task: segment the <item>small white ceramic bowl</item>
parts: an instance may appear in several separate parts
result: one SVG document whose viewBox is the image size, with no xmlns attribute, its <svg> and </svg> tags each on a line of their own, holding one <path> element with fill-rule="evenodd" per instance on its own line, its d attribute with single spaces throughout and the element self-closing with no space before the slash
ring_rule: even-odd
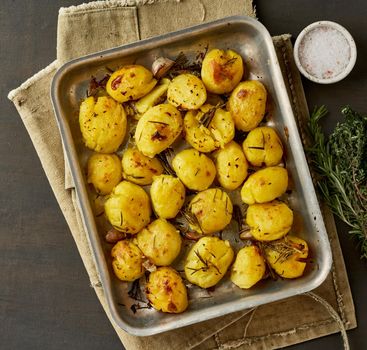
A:
<svg viewBox="0 0 367 350">
<path fill-rule="evenodd" d="M 350 73 L 354 66 L 356 61 L 357 53 L 355 42 L 350 33 L 343 27 L 335 22 L 327 21 L 320 21 L 311 24 L 304 29 L 299 35 L 296 40 L 294 48 L 294 56 L 296 64 L 301 73 L 307 78 L 312 81 L 323 84 L 328 84 L 337 82 L 343 79 Z"/>
</svg>

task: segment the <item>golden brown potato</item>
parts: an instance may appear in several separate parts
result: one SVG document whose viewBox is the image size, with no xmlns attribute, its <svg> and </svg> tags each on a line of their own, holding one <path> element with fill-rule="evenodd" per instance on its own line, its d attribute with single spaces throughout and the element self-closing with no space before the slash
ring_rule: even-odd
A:
<svg viewBox="0 0 367 350">
<path fill-rule="evenodd" d="M 230 222 L 232 217 L 233 207 L 232 203 L 227 193 L 218 188 L 210 188 L 197 194 L 191 201 L 189 205 L 189 211 L 194 218 L 194 223 L 190 223 L 190 228 L 197 232 L 205 234 L 211 234 L 219 231 L 225 228 Z"/>
<path fill-rule="evenodd" d="M 101 153 L 113 153 L 119 148 L 125 136 L 127 123 L 126 116 L 123 106 L 116 102 L 111 98 L 107 96 L 101 96 L 95 101 L 94 97 L 88 97 L 81 103 L 79 115 L 79 123 L 84 143 L 85 143 L 86 147 Z"/>
<path fill-rule="evenodd" d="M 157 154 L 168 148 L 176 139 L 180 134 L 182 130 L 182 118 L 180 112 L 173 106 L 169 104 L 160 104 L 149 109 L 138 121 L 135 133 L 135 139 L 138 149 L 145 155 L 152 158 Z"/>
<path fill-rule="evenodd" d="M 112 226 L 119 231 L 132 234 L 136 234 L 150 222 L 151 209 L 149 197 L 145 191 L 139 186 L 128 181 L 121 181 L 114 189 L 105 203 L 105 213 Z"/>
<path fill-rule="evenodd" d="M 252 165 L 259 167 L 263 165 L 268 166 L 274 166 L 280 163 L 283 155 L 283 146 L 281 141 L 275 130 L 269 127 L 258 127 L 250 131 L 243 143 L 243 149 L 247 159 Z"/>
<path fill-rule="evenodd" d="M 134 183 L 141 185 L 147 185 L 151 184 L 153 180 L 153 176 L 159 175 L 163 173 L 163 168 L 161 162 L 156 158 L 150 158 L 141 153 L 138 149 L 134 148 L 129 148 L 124 151 L 122 158 L 122 167 L 123 175 L 124 179 L 128 180 Z"/>
<path fill-rule="evenodd" d="M 275 200 L 271 202 L 260 204 L 253 204 L 248 207 L 246 215 L 246 221 L 251 230 L 250 233 L 256 240 L 263 241 L 270 241 L 279 239 L 286 235 L 290 231 L 293 221 L 293 212 L 285 203 Z"/>
<path fill-rule="evenodd" d="M 217 284 L 225 275 L 234 257 L 234 253 L 228 241 L 224 241 L 216 237 L 203 237 L 193 245 L 185 261 L 185 274 L 188 281 L 202 288 L 208 288 Z"/>
<path fill-rule="evenodd" d="M 175 218 L 178 213 L 183 205 L 185 200 L 185 188 L 181 181 L 177 178 L 173 176 L 169 175 L 161 175 L 153 177 L 153 182 L 151 187 L 150 192 L 153 208 L 156 214 L 161 218 L 170 219 Z"/>
<path fill-rule="evenodd" d="M 265 245 L 265 257 L 271 266 L 277 274 L 284 278 L 288 278 L 290 279 L 302 276 L 307 263 L 299 260 L 308 258 L 308 246 L 306 241 L 294 236 L 287 236 L 280 240 L 271 242 L 270 242 Z"/>
<path fill-rule="evenodd" d="M 180 275 L 172 267 L 161 267 L 150 274 L 148 284 L 147 282 L 146 291 L 147 297 L 153 307 L 157 310 L 169 313 L 180 313 L 186 310 L 188 306 L 188 302 L 187 291 Z"/>
<path fill-rule="evenodd" d="M 267 94 L 265 87 L 260 81 L 246 81 L 240 83 L 232 92 L 227 106 L 234 120 L 236 128 L 243 131 L 249 131 L 255 128 L 262 120 L 265 113 Z"/>
<path fill-rule="evenodd" d="M 109 194 L 116 185 L 121 181 L 122 175 L 122 171 L 121 164 L 120 160 L 118 156 L 114 154 L 102 154 L 96 153 L 89 157 L 87 165 L 87 182 L 93 184 L 94 187 L 97 193 L 103 195 Z"/>
<path fill-rule="evenodd" d="M 152 73 L 147 69 L 140 65 L 127 65 L 116 71 L 112 74 L 108 81 L 106 85 L 106 91 L 112 98 L 121 103 L 132 100 L 136 100 L 146 95 L 153 89 L 157 82 L 153 77 Z"/>
<path fill-rule="evenodd" d="M 187 110 L 190 109 L 198 109 L 205 103 L 207 96 L 205 87 L 203 83 L 199 78 L 192 74 L 187 73 L 176 76 L 169 85 L 167 93 L 167 99 L 169 103 L 178 108 Z"/>
<path fill-rule="evenodd" d="M 288 173 L 286 169 L 281 167 L 269 167 L 260 170 L 254 173 L 248 177 L 243 186 L 241 190 L 241 197 L 243 202 L 250 205 L 256 203 L 263 203 L 271 201 L 285 193 L 287 189 L 288 183 Z"/>
<path fill-rule="evenodd" d="M 201 76 L 207 90 L 213 93 L 222 94 L 231 92 L 237 85 L 241 81 L 244 71 L 242 59 L 240 55 L 234 51 L 228 50 L 213 49 L 207 53 L 202 63 Z"/>
<path fill-rule="evenodd" d="M 217 178 L 219 182 L 222 187 L 228 190 L 234 190 L 240 186 L 243 182 L 247 176 L 248 164 L 244 154 L 240 146 L 236 142 L 232 141 L 222 149 L 218 150 L 213 154 L 217 171 Z"/>
<path fill-rule="evenodd" d="M 234 122 L 230 113 L 220 108 L 205 104 L 198 110 L 191 110 L 186 113 L 184 120 L 184 132 L 186 141 L 197 150 L 201 152 L 210 152 L 224 146 L 233 139 L 235 132 Z"/>
<path fill-rule="evenodd" d="M 207 189 L 212 183 L 215 177 L 216 173 L 215 165 L 212 160 L 203 154 L 194 149 L 187 149 L 182 151 L 175 156 L 172 161 L 172 167 L 181 181 L 183 182 L 186 187 L 192 190 L 199 191 Z"/>
<path fill-rule="evenodd" d="M 179 231 L 171 224 L 164 219 L 157 219 L 151 223 L 137 234 L 137 242 L 138 246 L 146 257 L 153 263 L 158 266 L 168 266 L 174 261 L 180 252 L 182 240 Z"/>
<path fill-rule="evenodd" d="M 256 246 L 246 246 L 239 251 L 236 257 L 236 259 L 232 267 L 231 276 L 231 281 L 239 287 L 243 289 L 247 289 L 250 288 L 263 278 L 266 269 L 266 265 L 258 247 Z"/>
<path fill-rule="evenodd" d="M 115 274 L 120 280 L 125 281 L 133 281 L 141 277 L 144 273 L 142 252 L 140 250 L 135 244 L 128 240 L 124 240 L 116 243 L 112 249 L 111 253 L 112 259 L 112 266 Z"/>
</svg>

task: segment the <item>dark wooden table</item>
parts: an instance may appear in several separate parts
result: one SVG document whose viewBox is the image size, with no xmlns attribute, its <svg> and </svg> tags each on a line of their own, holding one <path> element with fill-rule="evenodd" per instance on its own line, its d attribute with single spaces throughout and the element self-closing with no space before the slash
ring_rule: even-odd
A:
<svg viewBox="0 0 367 350">
<path fill-rule="evenodd" d="M 1 115 L 0 122 L 0 239 L 0 349 L 120 349 L 121 345 L 101 307 L 92 289 L 73 240 L 48 183 L 28 135 L 14 107 L 6 98 L 7 93 L 55 59 L 56 27 L 58 8 L 83 2 L 75 0 L 40 1 L 36 0 L 2 0 L 0 11 L 0 58 L 2 82 L 0 86 Z M 334 20 L 349 29 L 357 42 L 358 56 L 357 63 L 351 75 L 343 81 L 334 85 L 318 85 L 305 80 L 304 84 L 309 106 L 326 104 L 331 112 L 324 125 L 326 131 L 330 131 L 341 117 L 339 111 L 342 106 L 349 104 L 356 110 L 367 113 L 367 33 L 365 25 L 367 16 L 367 3 L 363 0 L 336 0 L 330 1 L 308 0 L 257 0 L 257 15 L 273 35 L 289 32 L 295 36 L 307 25 L 318 20 Z M 348 236 L 346 226 L 337 221 L 339 233 L 354 298 L 359 326 L 356 330 L 348 332 L 352 350 L 367 349 L 367 262 L 359 260 L 359 253 Z M 342 349 L 342 344 L 339 334 L 326 337 L 291 347 L 293 349 Z"/>
</svg>

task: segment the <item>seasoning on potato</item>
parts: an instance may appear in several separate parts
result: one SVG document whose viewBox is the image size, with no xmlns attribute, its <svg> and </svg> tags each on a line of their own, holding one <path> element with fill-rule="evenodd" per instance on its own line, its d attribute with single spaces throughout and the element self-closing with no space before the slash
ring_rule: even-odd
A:
<svg viewBox="0 0 367 350">
<path fill-rule="evenodd" d="M 211 234 L 219 231 L 225 228 L 231 221 L 233 210 L 233 205 L 227 193 L 218 188 L 210 188 L 197 194 L 190 202 L 188 210 L 193 219 L 189 224 L 191 229 L 197 232 L 205 234 Z"/>
<path fill-rule="evenodd" d="M 112 259 L 113 257 L 112 264 L 113 270 L 115 274 L 120 280 L 125 281 L 133 281 L 141 277 L 144 273 L 142 252 L 140 250 L 135 244 L 128 240 L 124 240 L 116 243 L 112 249 L 111 253 Z"/>
<path fill-rule="evenodd" d="M 236 128 L 243 131 L 249 131 L 257 127 L 264 117 L 266 105 L 267 92 L 263 84 L 259 81 L 246 81 L 240 83 L 232 92 L 228 102 L 228 108 L 234 120 Z"/>
<path fill-rule="evenodd" d="M 153 74 L 149 70 L 144 67 L 140 65 L 127 65 L 116 71 L 111 75 L 106 85 L 106 91 L 112 98 L 121 103 L 133 100 L 136 100 L 146 95 L 153 89 L 157 82 L 157 80 L 153 78 Z"/>
<path fill-rule="evenodd" d="M 181 181 L 177 178 L 171 175 L 161 175 L 153 177 L 153 182 L 150 189 L 150 194 L 154 211 L 160 218 L 170 219 L 175 218 L 182 207 L 184 203 L 185 199 L 185 188 Z"/>
<path fill-rule="evenodd" d="M 222 94 L 231 92 L 241 80 L 244 72 L 243 62 L 241 56 L 233 50 L 227 50 L 213 49 L 206 54 L 202 64 L 201 75 L 203 81 L 207 90 L 216 94 Z"/>
<path fill-rule="evenodd" d="M 258 247 L 254 245 L 250 246 L 247 246 L 243 248 L 238 252 L 234 263 L 232 267 L 231 276 L 231 281 L 239 287 L 243 289 L 248 289 L 250 288 L 262 279 L 265 273 L 266 267 L 264 260 Z"/>
<path fill-rule="evenodd" d="M 211 185 L 214 180 L 216 173 L 216 169 L 214 164 L 212 160 L 208 157 L 194 149 L 187 149 L 180 152 L 173 158 L 172 163 L 172 167 L 181 181 L 183 182 L 186 187 L 192 190 L 198 191 L 202 191 L 206 189 Z"/>
<path fill-rule="evenodd" d="M 141 185 L 147 185 L 151 184 L 153 180 L 153 176 L 159 175 L 163 173 L 163 168 L 161 162 L 156 158 L 150 158 L 141 153 L 138 149 L 131 147 L 124 151 L 122 158 L 122 167 L 123 175 L 124 179 L 128 180 L 134 183 Z"/>
<path fill-rule="evenodd" d="M 265 257 L 274 271 L 280 276 L 288 279 L 297 278 L 303 275 L 306 266 L 306 262 L 299 259 L 306 259 L 308 256 L 308 245 L 306 241 L 300 238 L 293 236 L 287 236 L 282 239 L 272 242 L 264 243 Z"/>
<path fill-rule="evenodd" d="M 168 313 L 180 313 L 186 310 L 188 306 L 187 290 L 179 273 L 170 267 L 159 267 L 158 269 L 150 274 L 148 282 L 146 286 L 146 294 L 149 301 L 153 307 L 157 310 Z"/>
<path fill-rule="evenodd" d="M 119 231 L 131 234 L 136 234 L 150 222 L 151 208 L 148 194 L 139 186 L 128 181 L 121 181 L 114 189 L 105 203 L 105 213 L 107 218 L 113 227 Z"/>
<path fill-rule="evenodd" d="M 192 74 L 187 73 L 181 74 L 175 77 L 168 86 L 167 97 L 168 102 L 177 108 L 187 110 L 200 108 L 206 101 L 207 95 L 205 87 L 201 79 Z"/>
<path fill-rule="evenodd" d="M 243 143 L 243 149 L 247 159 L 252 165 L 259 167 L 263 165 L 268 166 L 274 166 L 280 163 L 283 155 L 283 146 L 281 141 L 275 130 L 270 127 L 258 127 L 250 131 Z"/>
<path fill-rule="evenodd" d="M 232 262 L 234 255 L 234 253 L 228 241 L 224 241 L 216 237 L 203 237 L 193 245 L 185 261 L 185 274 L 188 281 L 202 288 L 208 288 L 214 286 L 223 278 Z"/>
<path fill-rule="evenodd" d="M 168 148 L 175 141 L 182 131 L 182 118 L 180 112 L 173 106 L 169 104 L 160 104 L 149 109 L 139 120 L 136 127 L 135 136 L 135 141 L 138 148 L 143 154 L 151 158 Z"/>
<path fill-rule="evenodd" d="M 118 156 L 114 154 L 102 154 L 96 153 L 89 157 L 87 165 L 87 182 L 92 184 L 98 194 L 104 195 L 109 194 L 116 185 L 121 181 L 122 175 L 122 171 L 121 162 Z"/>
<path fill-rule="evenodd" d="M 286 192 L 288 184 L 288 173 L 286 169 L 281 167 L 270 167 L 259 170 L 248 177 L 243 186 L 241 190 L 241 197 L 243 202 L 250 205 L 256 203 L 263 203 L 271 201 L 279 197 Z"/>
<path fill-rule="evenodd" d="M 180 252 L 182 240 L 179 231 L 174 226 L 164 219 L 160 218 L 152 222 L 137 234 L 137 242 L 138 246 L 146 257 L 153 263 L 158 266 L 168 266 L 174 261 Z"/>
<path fill-rule="evenodd" d="M 89 97 L 81 102 L 79 114 L 79 123 L 84 143 L 88 148 L 101 153 L 113 153 L 119 148 L 125 136 L 127 124 L 126 115 L 123 106 L 107 96 L 102 96 L 97 98 L 96 101 L 94 97 Z"/>
<path fill-rule="evenodd" d="M 248 164 L 244 154 L 240 146 L 236 142 L 232 141 L 223 148 L 218 150 L 213 154 L 217 171 L 217 178 L 219 182 L 222 187 L 228 190 L 234 190 L 238 188 L 243 182 L 247 176 Z"/>
<path fill-rule="evenodd" d="M 253 204 L 248 207 L 246 215 L 246 222 L 249 227 L 251 235 L 257 240 L 262 241 L 270 241 L 279 239 L 286 235 L 290 230 L 293 223 L 293 212 L 285 203 L 275 200 L 271 202 L 260 204 Z"/>
</svg>

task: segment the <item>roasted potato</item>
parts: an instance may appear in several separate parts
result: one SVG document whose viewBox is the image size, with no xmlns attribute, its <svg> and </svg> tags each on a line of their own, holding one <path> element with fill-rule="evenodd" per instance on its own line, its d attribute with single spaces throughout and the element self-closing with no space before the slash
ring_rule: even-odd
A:
<svg viewBox="0 0 367 350">
<path fill-rule="evenodd" d="M 144 155 L 152 158 L 157 154 L 169 147 L 176 139 L 180 134 L 182 130 L 182 118 L 180 112 L 173 106 L 169 104 L 160 104 L 149 109 L 139 120 L 136 127 L 135 136 L 135 141 L 138 148 Z"/>
<path fill-rule="evenodd" d="M 260 204 L 253 204 L 248 207 L 246 215 L 246 222 L 250 229 L 250 233 L 256 240 L 263 241 L 270 241 L 279 239 L 286 235 L 290 230 L 293 223 L 293 212 L 285 203 L 275 200 L 271 202 Z"/>
<path fill-rule="evenodd" d="M 218 188 L 210 188 L 197 194 L 191 201 L 189 205 L 189 215 L 192 215 L 194 219 L 194 223 L 190 223 L 190 228 L 197 232 L 205 234 L 211 234 L 219 231 L 225 228 L 230 222 L 232 217 L 233 207 L 232 203 L 227 193 Z"/>
<path fill-rule="evenodd" d="M 120 280 L 125 281 L 133 281 L 141 277 L 144 273 L 142 252 L 140 250 L 135 244 L 128 240 L 124 240 L 116 243 L 112 249 L 111 253 L 112 259 L 112 266 L 115 274 Z"/>
<path fill-rule="evenodd" d="M 147 185 L 151 184 L 153 180 L 153 176 L 159 175 L 163 173 L 163 168 L 161 162 L 156 158 L 150 158 L 146 156 L 137 149 L 135 148 L 127 148 L 123 154 L 122 159 L 122 167 L 123 175 L 124 179 L 128 180 L 134 183 L 141 185 Z"/>
<path fill-rule="evenodd" d="M 207 53 L 202 63 L 201 76 L 207 90 L 216 94 L 222 94 L 231 92 L 237 85 L 241 81 L 244 71 L 242 59 L 240 55 L 234 51 L 228 50 L 213 49 Z"/>
<path fill-rule="evenodd" d="M 123 106 L 107 96 L 101 96 L 95 101 L 94 97 L 88 97 L 81 103 L 79 115 L 79 123 L 82 136 L 84 142 L 87 147 L 97 152 L 104 153 L 113 153 L 119 148 L 125 136 L 127 124 L 126 115 Z"/>
<path fill-rule="evenodd" d="M 203 237 L 193 245 L 185 261 L 185 274 L 188 281 L 202 288 L 208 288 L 214 286 L 223 278 L 232 262 L 234 255 L 234 253 L 228 241 L 224 241 L 216 237 Z"/>
<path fill-rule="evenodd" d="M 308 247 L 307 242 L 300 238 L 288 235 L 280 240 L 267 243 L 265 246 L 265 257 L 276 273 L 282 277 L 290 279 L 302 276 L 307 263 L 299 260 L 308 258 Z"/>
<path fill-rule="evenodd" d="M 250 288 L 263 278 L 266 269 L 266 265 L 258 247 L 253 245 L 254 246 L 247 246 L 241 249 L 237 254 L 236 259 L 232 267 L 231 276 L 231 281 L 239 287 L 243 289 L 248 289 Z"/>
<path fill-rule="evenodd" d="M 92 184 L 98 194 L 104 195 L 109 194 L 116 185 L 121 181 L 122 175 L 122 169 L 120 160 L 118 156 L 114 154 L 102 154 L 96 153 L 89 157 L 87 165 L 87 182 Z"/>
<path fill-rule="evenodd" d="M 178 108 L 186 110 L 193 109 L 198 109 L 205 103 L 207 96 L 205 87 L 203 83 L 199 78 L 192 74 L 186 73 L 177 76 L 172 80 L 168 87 L 167 95 L 167 99 L 169 103 Z"/>
<path fill-rule="evenodd" d="M 240 146 L 236 142 L 232 141 L 223 148 L 218 150 L 213 154 L 217 171 L 217 178 L 219 182 L 222 187 L 228 190 L 234 190 L 240 186 L 243 182 L 247 176 L 248 164 L 244 154 Z"/>
<path fill-rule="evenodd" d="M 235 132 L 234 122 L 230 113 L 220 108 L 217 108 L 208 104 L 204 104 L 199 110 L 191 110 L 186 113 L 184 120 L 184 133 L 186 141 L 197 150 L 201 152 L 210 152 L 224 146 L 233 139 Z"/>
<path fill-rule="evenodd" d="M 139 186 L 128 181 L 121 181 L 114 189 L 105 203 L 105 213 L 112 226 L 119 231 L 131 234 L 136 234 L 150 222 L 151 209 L 149 197 L 145 191 Z"/>
<path fill-rule="evenodd" d="M 180 152 L 173 158 L 172 163 L 172 167 L 181 181 L 183 182 L 185 186 L 192 190 L 199 191 L 207 189 L 212 183 L 215 177 L 216 173 L 215 165 L 211 159 L 203 154 L 194 149 L 187 149 Z"/>
<path fill-rule="evenodd" d="M 283 146 L 281 141 L 275 130 L 270 127 L 258 127 L 250 131 L 243 143 L 243 149 L 247 159 L 252 165 L 259 167 L 263 165 L 268 166 L 274 166 L 280 163 L 283 155 Z"/>
<path fill-rule="evenodd" d="M 243 131 L 249 131 L 255 128 L 262 120 L 265 113 L 267 94 L 265 87 L 260 81 L 246 81 L 240 83 L 232 92 L 227 106 L 234 120 L 236 128 Z"/>
<path fill-rule="evenodd" d="M 112 98 L 121 103 L 132 100 L 136 100 L 146 95 L 153 89 L 157 82 L 153 77 L 152 73 L 147 69 L 140 65 L 127 65 L 116 71 L 111 75 L 106 85 L 106 91 Z"/>
<path fill-rule="evenodd" d="M 153 263 L 158 266 L 168 266 L 173 262 L 180 252 L 182 240 L 179 231 L 171 224 L 164 219 L 158 219 L 152 222 L 137 234 L 137 242 L 138 246 L 146 257 Z"/>
<path fill-rule="evenodd" d="M 170 219 L 175 218 L 179 211 L 183 205 L 185 200 L 185 188 L 181 181 L 177 178 L 173 176 L 169 175 L 162 175 L 153 177 L 153 182 L 150 189 L 150 194 L 154 211 L 160 218 Z"/>
<path fill-rule="evenodd" d="M 260 170 L 254 173 L 248 177 L 243 186 L 241 190 L 241 197 L 243 202 L 250 205 L 256 203 L 263 203 L 271 201 L 285 193 L 287 189 L 288 183 L 288 173 L 286 169 L 281 167 L 269 167 Z"/>
<path fill-rule="evenodd" d="M 180 313 L 186 310 L 188 303 L 187 291 L 181 277 L 177 271 L 170 267 L 160 267 L 149 275 L 149 279 L 146 288 L 146 295 L 152 306 L 157 310 L 169 313 Z"/>
</svg>

